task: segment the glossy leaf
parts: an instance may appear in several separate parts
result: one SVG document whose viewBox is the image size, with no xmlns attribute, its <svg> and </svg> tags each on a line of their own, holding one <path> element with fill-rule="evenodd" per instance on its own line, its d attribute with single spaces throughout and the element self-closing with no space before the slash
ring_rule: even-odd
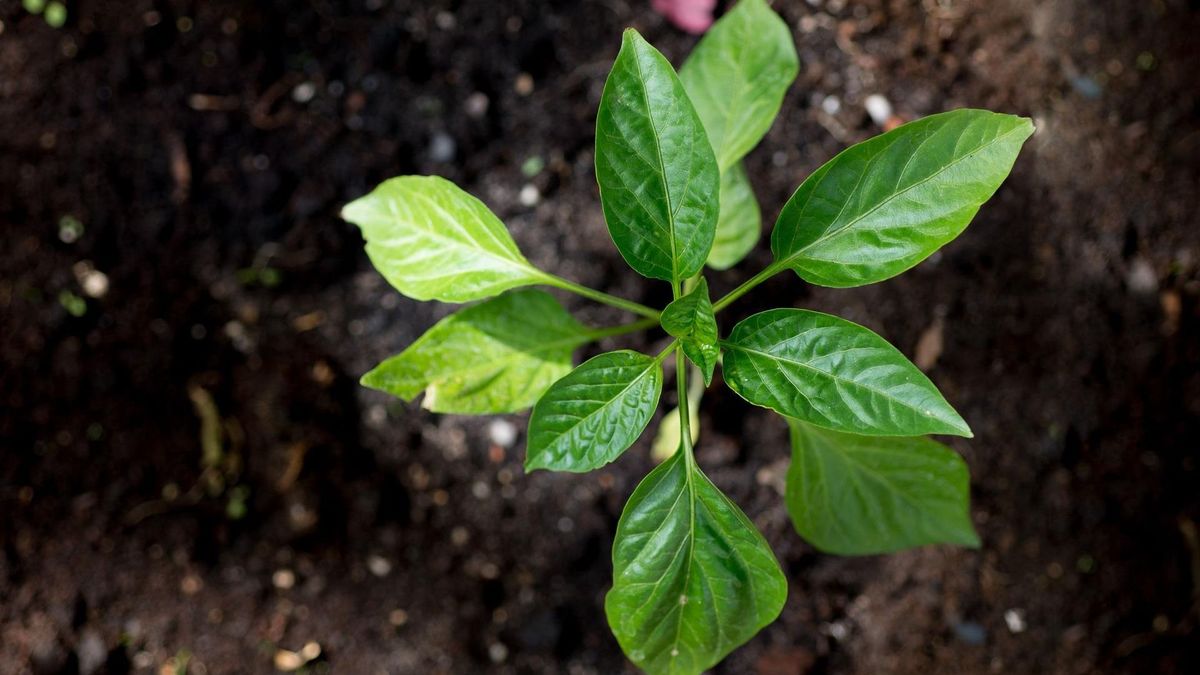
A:
<svg viewBox="0 0 1200 675">
<path fill-rule="evenodd" d="M 678 452 L 644 478 L 626 504 L 619 523 L 613 547 L 614 585 L 606 597 L 605 608 L 610 626 L 628 657 L 646 672 L 692 675 L 711 667 L 777 617 L 786 599 L 787 583 L 767 543 L 748 518 L 699 471 L 688 452 Z"/>
<path fill-rule="evenodd" d="M 1034 132 L 1029 119 L 979 110 L 964 109 L 930 116 L 848 148 L 807 178 L 782 209 L 772 236 L 772 250 L 777 263 L 791 269 L 808 282 L 829 287 L 851 287 L 882 281 L 910 268 L 962 233 L 982 204 L 991 197 L 1008 174 L 1024 141 Z"/>
<path fill-rule="evenodd" d="M 546 469 L 574 472 L 586 472 L 600 467 L 614 460 L 636 441 L 654 414 L 661 394 L 663 375 L 661 361 L 633 351 L 623 350 L 599 355 L 585 362 L 551 386 L 535 405 L 530 419 L 525 467 L 527 471 Z"/>
<path fill-rule="evenodd" d="M 570 372 L 572 350 L 591 339 L 591 332 L 576 321 L 547 293 L 531 289 L 510 292 L 462 310 L 443 319 L 400 354 L 386 360 L 362 378 L 363 385 L 409 400 L 425 391 L 423 406 L 435 412 L 467 414 L 504 413 L 529 408 L 554 382 Z"/>
<path fill-rule="evenodd" d="M 819 550 L 842 555 L 858 555 L 884 553 L 921 545 L 947 543 L 975 548 L 980 545 L 969 516 L 969 474 L 965 462 L 948 447 L 923 437 L 889 438 L 844 434 L 819 428 L 791 419 L 792 462 L 787 474 L 786 505 L 798 533 Z"/>
<path fill-rule="evenodd" d="M 729 170 L 761 140 L 778 114 L 784 95 L 798 73 L 799 64 L 790 28 L 763 0 L 740 0 L 736 6 L 717 22 L 698 43 L 680 71 L 680 77 L 704 124 L 722 172 Z"/>
<path fill-rule="evenodd" d="M 662 327 L 666 332 L 679 340 L 685 354 L 689 360 L 700 368 L 706 385 L 711 383 L 714 370 L 720 354 L 718 343 L 718 329 L 708 291 L 707 281 L 701 278 L 693 290 L 670 303 L 663 311 L 660 319 Z"/>
<path fill-rule="evenodd" d="M 360 228 L 367 242 L 366 251 L 376 269 L 400 292 L 413 299 L 465 302 L 491 297 L 511 288 L 544 282 L 545 277 L 524 258 L 502 223 L 484 204 L 449 181 L 436 176 L 404 176 L 385 181 L 367 195 L 345 206 L 341 216 Z"/>
<path fill-rule="evenodd" d="M 605 219 L 616 246 L 628 264 L 643 276 L 677 282 L 696 274 L 702 267 L 712 245 L 719 208 L 719 170 L 702 124 L 669 62 L 631 28 L 624 33 L 622 46 L 605 86 L 597 117 L 595 165 Z"/>
<path fill-rule="evenodd" d="M 737 264 L 752 250 L 760 238 L 762 229 L 760 208 L 743 165 L 739 161 L 721 174 L 720 210 L 715 238 L 707 262 L 708 266 L 718 270 L 725 270 Z"/>
<path fill-rule="evenodd" d="M 726 383 L 747 401 L 821 427 L 853 433 L 887 436 L 911 436 L 932 433 L 972 436 L 968 426 L 940 394 L 932 382 L 887 341 L 866 328 L 831 315 L 796 309 L 776 309 L 753 315 L 736 325 L 726 342 L 723 370 Z"/>
</svg>

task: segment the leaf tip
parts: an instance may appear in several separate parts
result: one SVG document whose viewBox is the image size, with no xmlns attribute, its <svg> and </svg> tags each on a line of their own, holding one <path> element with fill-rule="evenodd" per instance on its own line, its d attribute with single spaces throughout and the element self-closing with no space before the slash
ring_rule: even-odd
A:
<svg viewBox="0 0 1200 675">
<path fill-rule="evenodd" d="M 968 549 L 977 550 L 981 548 L 981 539 L 973 526 L 969 525 L 966 531 L 957 543 L 961 546 Z"/>
</svg>

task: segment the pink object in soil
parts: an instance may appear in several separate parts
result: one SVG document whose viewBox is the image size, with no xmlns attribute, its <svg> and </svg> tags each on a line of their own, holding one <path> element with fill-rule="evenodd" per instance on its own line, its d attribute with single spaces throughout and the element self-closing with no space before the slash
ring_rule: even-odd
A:
<svg viewBox="0 0 1200 675">
<path fill-rule="evenodd" d="M 695 34 L 700 34 L 706 31 L 713 22 L 713 13 L 717 0 L 652 0 L 653 8 L 682 30 Z"/>
</svg>

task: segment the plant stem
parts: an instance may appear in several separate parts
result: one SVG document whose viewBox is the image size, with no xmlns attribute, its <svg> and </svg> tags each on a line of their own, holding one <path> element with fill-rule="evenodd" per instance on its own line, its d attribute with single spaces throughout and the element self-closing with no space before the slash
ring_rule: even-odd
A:
<svg viewBox="0 0 1200 675">
<path fill-rule="evenodd" d="M 660 316 L 660 312 L 641 304 L 586 287 L 549 273 L 544 273 L 548 285 L 572 292 L 595 301 L 625 310 L 657 321 Z"/>
<path fill-rule="evenodd" d="M 680 345 L 675 347 L 676 359 L 676 374 L 681 446 L 680 450 L 686 452 L 685 460 L 690 464 L 694 464 L 694 459 L 691 438 L 690 427 L 691 407 L 688 395 L 687 375 L 688 370 L 681 344 Z"/>
<path fill-rule="evenodd" d="M 616 326 L 590 330 L 589 335 L 592 340 L 598 340 L 603 338 L 617 336 L 648 329 L 655 327 L 659 322 L 655 319 L 643 319 L 635 322 Z"/>
<path fill-rule="evenodd" d="M 713 312 L 717 313 L 761 283 L 786 268 L 778 263 L 774 263 L 739 286 L 715 303 L 713 305 Z"/>
<path fill-rule="evenodd" d="M 655 358 L 656 361 L 663 361 L 678 345 L 678 340 L 672 340 L 670 344 L 659 353 Z"/>
</svg>

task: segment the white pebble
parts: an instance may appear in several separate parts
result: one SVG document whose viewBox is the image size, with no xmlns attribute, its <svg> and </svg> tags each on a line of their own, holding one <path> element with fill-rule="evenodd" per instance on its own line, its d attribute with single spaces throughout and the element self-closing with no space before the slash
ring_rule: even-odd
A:
<svg viewBox="0 0 1200 675">
<path fill-rule="evenodd" d="M 107 294 L 109 287 L 109 279 L 104 273 L 97 270 L 92 270 L 82 277 L 81 284 L 84 293 L 90 297 L 98 299 L 103 297 Z"/>
<path fill-rule="evenodd" d="M 834 115 L 840 111 L 841 103 L 839 99 L 835 96 L 830 95 L 825 97 L 822 101 L 821 105 L 824 112 L 830 115 Z"/>
<path fill-rule="evenodd" d="M 292 97 L 295 102 L 301 104 L 307 103 L 314 98 L 316 91 L 316 87 L 314 83 L 306 81 L 295 86 L 292 92 Z"/>
<path fill-rule="evenodd" d="M 504 419 L 496 419 L 490 422 L 487 430 L 488 436 L 491 442 L 503 448 L 509 448 L 513 446 L 516 441 L 518 431 L 515 425 Z"/>
<path fill-rule="evenodd" d="M 1148 295 L 1155 293 L 1158 289 L 1158 277 L 1153 267 L 1145 258 L 1137 257 L 1132 262 L 1128 272 L 1126 281 L 1129 289 L 1135 293 Z"/>
<path fill-rule="evenodd" d="M 875 124 L 879 126 L 883 127 L 893 115 L 893 109 L 889 100 L 883 96 L 878 94 L 872 94 L 865 99 L 864 104 L 867 112 Z"/>
<path fill-rule="evenodd" d="M 1004 619 L 1007 626 L 1011 633 L 1016 634 L 1024 632 L 1027 627 L 1024 610 L 1015 608 L 1007 610 L 1004 614 Z"/>
<path fill-rule="evenodd" d="M 432 137 L 429 148 L 429 157 L 434 162 L 449 162 L 455 157 L 456 151 L 456 144 L 453 138 L 449 135 L 443 132 L 438 132 Z"/>
<path fill-rule="evenodd" d="M 392 568 L 392 564 L 386 559 L 378 555 L 370 555 L 367 560 L 367 565 L 370 572 L 377 577 L 384 577 L 391 573 Z"/>
<path fill-rule="evenodd" d="M 275 587 L 282 590 L 290 589 L 295 585 L 295 573 L 288 569 L 280 569 L 275 572 L 272 577 L 272 582 Z"/>
<path fill-rule="evenodd" d="M 468 116 L 474 118 L 480 118 L 485 115 L 489 107 L 490 102 L 488 96 L 480 92 L 476 92 L 467 97 L 465 104 L 465 109 Z"/>
<path fill-rule="evenodd" d="M 522 187 L 518 197 L 519 201 L 522 206 L 531 207 L 537 204 L 540 199 L 540 193 L 537 187 L 532 184 L 527 184 Z"/>
</svg>

